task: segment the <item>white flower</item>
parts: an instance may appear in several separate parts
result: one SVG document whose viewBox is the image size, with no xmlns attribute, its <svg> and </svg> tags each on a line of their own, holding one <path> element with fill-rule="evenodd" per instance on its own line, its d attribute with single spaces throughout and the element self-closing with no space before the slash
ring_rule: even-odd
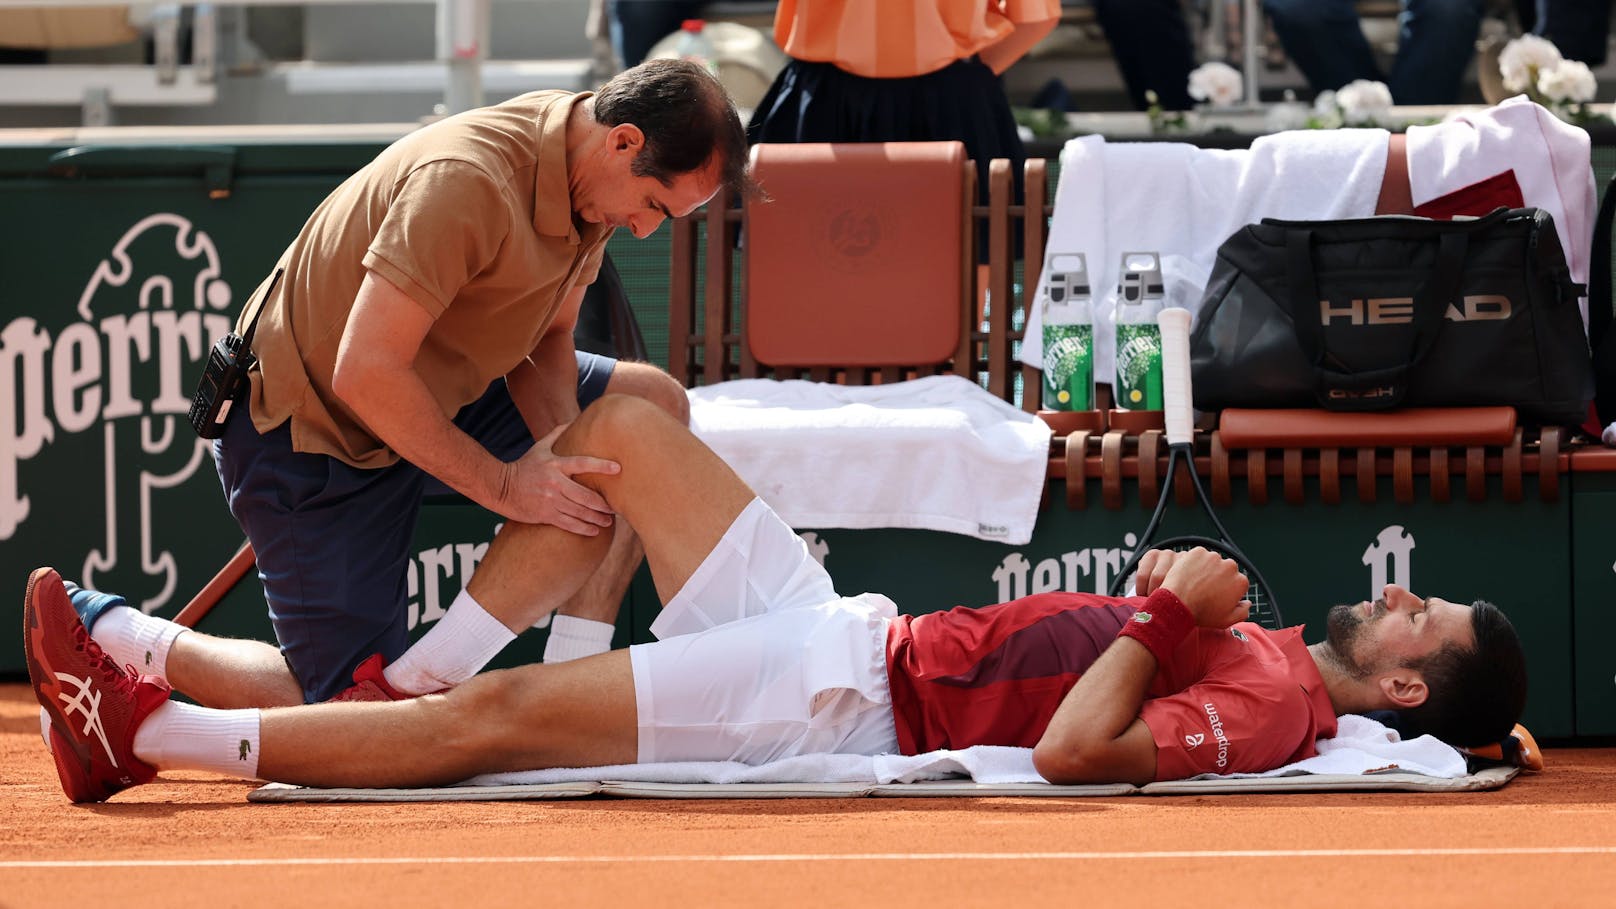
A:
<svg viewBox="0 0 1616 909">
<path fill-rule="evenodd" d="M 1550 69 L 1563 60 L 1562 56 L 1553 43 L 1541 37 L 1533 35 L 1522 35 L 1507 43 L 1499 57 L 1499 67 L 1505 88 L 1513 92 L 1526 91 L 1533 87 L 1535 74 Z"/>
<path fill-rule="evenodd" d="M 1265 115 L 1265 129 L 1270 132 L 1277 132 L 1305 128 L 1309 117 L 1309 107 L 1297 100 L 1293 91 L 1288 89 L 1284 93 L 1283 101 L 1277 104 L 1269 105 Z"/>
<path fill-rule="evenodd" d="M 1344 120 L 1350 123 L 1375 122 L 1380 114 L 1392 107 L 1393 100 L 1389 88 L 1382 82 L 1359 79 L 1349 83 L 1335 93 L 1334 101 L 1340 109 Z"/>
<path fill-rule="evenodd" d="M 1537 91 L 1550 101 L 1561 103 L 1584 103 L 1593 100 L 1597 89 L 1597 81 L 1587 64 L 1579 61 L 1563 60 L 1553 66 L 1539 71 L 1536 84 Z"/>
<path fill-rule="evenodd" d="M 1230 106 L 1241 99 L 1244 93 L 1243 80 L 1240 73 L 1228 64 L 1212 61 L 1201 65 L 1191 72 L 1188 84 L 1188 94 L 1197 100 L 1210 102 L 1213 107 Z"/>
<path fill-rule="evenodd" d="M 1333 129 L 1343 126 L 1343 120 L 1335 90 L 1324 90 L 1316 96 L 1313 107 L 1313 121 L 1317 128 L 1326 129 Z"/>
</svg>

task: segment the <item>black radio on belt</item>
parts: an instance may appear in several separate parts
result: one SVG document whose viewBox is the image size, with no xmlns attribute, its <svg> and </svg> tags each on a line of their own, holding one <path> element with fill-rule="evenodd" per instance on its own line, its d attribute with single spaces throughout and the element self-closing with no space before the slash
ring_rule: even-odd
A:
<svg viewBox="0 0 1616 909">
<path fill-rule="evenodd" d="M 258 308 L 251 318 L 244 336 L 231 332 L 216 342 L 211 351 L 194 396 L 189 413 L 189 422 L 202 439 L 214 439 L 221 436 L 236 404 L 244 397 L 249 386 L 248 372 L 256 361 L 250 345 L 264 302 L 270 298 L 284 270 L 278 266 L 258 302 Z"/>
</svg>

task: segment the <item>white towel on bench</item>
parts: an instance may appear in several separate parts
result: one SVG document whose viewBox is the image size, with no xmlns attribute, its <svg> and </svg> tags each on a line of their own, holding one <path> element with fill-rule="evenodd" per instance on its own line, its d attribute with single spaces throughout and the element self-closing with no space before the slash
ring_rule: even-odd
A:
<svg viewBox="0 0 1616 909">
<path fill-rule="evenodd" d="M 1030 539 L 1044 485 L 1051 433 L 1047 425 L 960 376 L 936 376 L 886 385 L 846 386 L 798 380 L 739 380 L 691 389 L 691 426 L 787 523 L 796 528 L 917 528 L 957 533 L 1008 544 L 1025 544 Z"/>
<path fill-rule="evenodd" d="M 1095 379 L 1110 383 L 1114 374 L 1114 316 L 1118 267 L 1123 252 L 1159 252 L 1169 303 L 1196 310 L 1221 243 L 1240 226 L 1268 217 L 1302 220 L 1362 217 L 1373 214 L 1385 167 L 1388 133 L 1378 128 L 1286 132 L 1257 138 L 1249 149 L 1207 150 L 1184 143 L 1108 143 L 1100 136 L 1086 136 L 1069 141 L 1063 149 L 1053 217 L 1046 249 L 1051 253 L 1084 252 L 1095 305 Z M 1020 359 L 1033 367 L 1042 367 L 1041 313 L 1031 305 Z"/>
<path fill-rule="evenodd" d="M 999 746 L 975 746 L 963 749 L 935 751 L 918 755 L 882 755 L 810 754 L 759 765 L 730 762 L 682 762 L 554 769 L 482 775 L 461 785 L 525 785 L 568 782 L 615 781 L 682 783 L 904 783 L 962 777 L 984 784 L 1042 783 L 1043 779 L 1033 767 L 1031 749 Z M 1459 778 L 1468 772 L 1460 752 L 1429 736 L 1404 741 L 1382 724 L 1359 715 L 1341 716 L 1336 738 L 1318 740 L 1319 755 L 1260 774 L 1235 774 L 1230 777 L 1272 777 L 1305 774 L 1365 774 L 1394 769 L 1439 778 Z M 1219 778 L 1209 774 L 1197 779 Z"/>
</svg>

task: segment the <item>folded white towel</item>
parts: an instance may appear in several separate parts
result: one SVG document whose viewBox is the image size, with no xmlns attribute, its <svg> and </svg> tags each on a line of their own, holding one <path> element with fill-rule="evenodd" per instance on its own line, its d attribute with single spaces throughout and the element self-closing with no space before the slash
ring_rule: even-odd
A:
<svg viewBox="0 0 1616 909">
<path fill-rule="evenodd" d="M 733 762 L 684 762 L 559 769 L 482 775 L 461 785 L 525 785 L 546 783 L 612 781 L 687 783 L 862 783 L 883 784 L 966 777 L 983 784 L 1035 783 L 1044 781 L 1033 766 L 1031 749 L 999 746 L 975 746 L 963 749 L 935 751 L 918 755 L 883 755 L 809 754 L 756 766 Z M 1395 732 L 1369 718 L 1349 714 L 1340 718 L 1337 737 L 1318 740 L 1319 755 L 1262 774 L 1233 774 L 1229 777 L 1266 777 L 1302 774 L 1362 774 L 1393 769 L 1440 778 L 1457 778 L 1467 774 L 1464 758 L 1454 748 L 1428 736 L 1403 742 Z"/>
<path fill-rule="evenodd" d="M 1377 128 L 1286 132 L 1258 138 L 1248 150 L 1208 150 L 1182 143 L 1108 143 L 1097 135 L 1074 139 L 1065 145 L 1047 249 L 1050 253 L 1084 252 L 1095 299 L 1095 380 L 1110 383 L 1114 370 L 1114 318 L 1118 266 L 1123 252 L 1156 252 L 1161 256 L 1167 303 L 1196 310 L 1221 242 L 1241 226 L 1267 217 L 1303 220 L 1358 217 L 1373 214 L 1385 165 L 1388 133 Z M 1019 359 L 1035 367 L 1042 367 L 1041 314 L 1033 306 Z"/>
<path fill-rule="evenodd" d="M 1030 539 L 1045 481 L 1051 432 L 1045 423 L 999 399 L 964 377 L 938 376 L 887 385 L 845 386 L 796 380 L 739 380 L 691 389 L 691 426 L 789 525 L 799 528 L 920 528 L 964 534 L 998 542 L 1023 545 Z"/>
</svg>

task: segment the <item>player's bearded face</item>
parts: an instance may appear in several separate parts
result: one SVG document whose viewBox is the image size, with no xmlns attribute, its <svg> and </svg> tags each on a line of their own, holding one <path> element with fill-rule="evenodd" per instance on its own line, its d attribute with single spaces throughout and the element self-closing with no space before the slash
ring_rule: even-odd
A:
<svg viewBox="0 0 1616 909">
<path fill-rule="evenodd" d="M 1358 653 L 1360 642 L 1364 637 L 1368 625 L 1386 614 L 1386 603 L 1378 599 L 1372 606 L 1372 613 L 1367 619 L 1364 615 L 1363 604 L 1338 604 L 1328 611 L 1326 621 L 1326 641 L 1342 667 L 1353 677 L 1359 679 L 1367 677 L 1373 670 Z"/>
</svg>

